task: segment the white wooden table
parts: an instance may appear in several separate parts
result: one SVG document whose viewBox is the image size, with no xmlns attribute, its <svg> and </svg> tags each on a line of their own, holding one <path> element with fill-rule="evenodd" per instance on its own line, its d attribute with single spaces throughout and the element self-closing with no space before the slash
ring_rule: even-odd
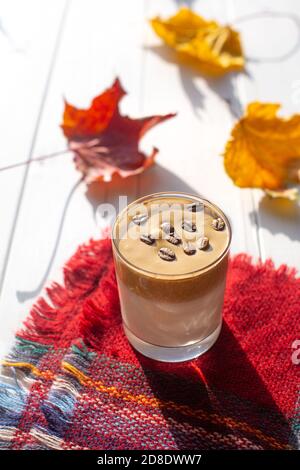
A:
<svg viewBox="0 0 300 470">
<path fill-rule="evenodd" d="M 283 103 L 283 113 L 300 112 L 300 50 L 283 62 L 247 63 L 248 74 L 215 82 L 206 80 L 174 62 L 173 55 L 152 32 L 146 19 L 158 14 L 167 17 L 185 2 L 173 0 L 54 0 L 50 1 L 30 0 L 8 0 L 0 2 L 0 45 L 1 67 L 0 105 L 1 167 L 62 150 L 67 146 L 59 126 L 63 110 L 63 96 L 76 105 L 86 107 L 92 98 L 112 83 L 118 75 L 129 94 L 122 102 L 122 111 L 134 117 L 178 111 L 178 117 L 155 128 L 143 139 L 142 148 L 148 150 L 154 145 L 160 149 L 157 165 L 146 173 L 108 186 L 99 185 L 88 192 L 83 182 L 72 192 L 79 175 L 75 169 L 70 154 L 0 173 L 0 356 L 6 352 L 15 332 L 47 280 L 61 280 L 61 267 L 80 243 L 99 235 L 93 209 L 102 201 L 115 202 L 120 194 L 126 194 L 130 200 L 154 191 L 177 190 L 201 194 L 220 205 L 230 217 L 233 227 L 232 252 L 246 252 L 263 259 L 272 257 L 277 265 L 284 263 L 300 268 L 300 207 L 285 202 L 268 200 L 261 191 L 241 190 L 235 187 L 224 172 L 221 155 L 234 120 L 225 100 L 230 98 L 236 109 L 255 99 Z M 289 18 L 265 18 L 238 24 L 248 56 L 271 56 L 283 54 L 297 42 L 299 31 Z M 197 0 L 186 2 L 206 18 L 214 18 L 223 23 L 230 22 L 243 15 L 266 10 L 281 11 L 300 15 L 300 2 L 296 0 Z"/>
</svg>

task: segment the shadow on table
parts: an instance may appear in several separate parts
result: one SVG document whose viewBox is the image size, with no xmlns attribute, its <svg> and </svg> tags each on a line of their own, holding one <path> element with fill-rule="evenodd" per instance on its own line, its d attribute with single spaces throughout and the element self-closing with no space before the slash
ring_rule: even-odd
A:
<svg viewBox="0 0 300 470">
<path fill-rule="evenodd" d="M 126 184 L 122 181 L 123 186 L 122 191 L 127 190 L 127 195 L 130 191 L 130 188 L 138 188 L 139 196 L 161 191 L 175 191 L 195 194 L 199 194 L 195 189 L 188 185 L 180 178 L 175 174 L 159 165 L 155 165 L 146 172 L 138 176 L 133 176 L 128 178 Z M 73 196 L 78 187 L 82 182 L 82 178 L 70 189 L 63 206 L 61 218 L 58 225 L 54 244 L 49 256 L 49 260 L 44 272 L 37 286 L 29 291 L 17 291 L 16 295 L 19 302 L 23 302 L 38 297 L 47 282 L 59 245 L 63 230 L 65 219 Z M 95 221 L 96 219 L 96 212 L 100 203 L 116 203 L 117 199 L 120 194 L 120 189 L 119 185 L 120 179 L 117 178 L 110 183 L 101 183 L 97 182 L 93 183 L 87 187 L 86 196 L 92 208 Z M 137 197 L 135 192 L 134 198 Z"/>
<path fill-rule="evenodd" d="M 192 7 L 192 6 L 195 2 L 197 0 L 173 0 L 179 7 L 184 6 Z"/>
<path fill-rule="evenodd" d="M 131 195 L 135 198 L 157 192 L 162 192 L 171 191 L 188 193 L 201 195 L 195 188 L 189 185 L 181 178 L 166 168 L 158 164 L 157 163 L 145 172 L 137 176 L 128 177 L 126 186 L 122 188 L 127 190 L 126 195 L 130 196 Z M 87 189 L 86 195 L 93 209 L 94 215 L 96 212 L 99 204 L 103 203 L 103 187 L 98 183 L 92 183 Z M 120 193 L 120 188 L 118 184 L 119 179 L 117 178 L 110 183 L 109 184 L 109 195 L 106 193 L 105 200 L 106 203 L 115 203 Z"/>
<path fill-rule="evenodd" d="M 255 224 L 258 216 L 260 226 L 267 230 L 272 234 L 276 234 L 281 233 L 287 236 L 291 241 L 299 241 L 300 225 L 300 206 L 295 202 L 284 199 L 273 199 L 266 195 L 264 195 L 259 202 L 258 213 L 252 211 L 250 215 L 252 223 Z"/>
<path fill-rule="evenodd" d="M 205 95 L 201 89 L 201 85 L 197 84 L 197 80 L 204 80 L 207 84 L 224 102 L 228 106 L 231 113 L 234 118 L 239 118 L 243 113 L 243 108 L 237 93 L 237 90 L 234 81 L 235 74 L 231 73 L 218 78 L 211 78 L 202 75 L 194 61 L 181 57 L 179 58 L 177 52 L 163 45 L 159 46 L 146 46 L 145 50 L 149 51 L 156 54 L 165 61 L 172 64 L 176 64 L 183 89 L 188 99 L 194 114 L 199 118 L 201 118 L 201 110 L 205 110 Z M 248 72 L 244 72 L 249 76 Z"/>
<path fill-rule="evenodd" d="M 137 357 L 154 394 L 160 404 L 160 409 L 178 449 L 196 449 L 247 448 L 247 442 L 253 446 L 261 446 L 265 449 L 271 449 L 276 447 L 275 441 L 283 447 L 287 445 L 295 447 L 297 441 L 287 420 L 278 408 L 267 388 L 252 365 L 227 324 L 224 321 L 220 337 L 212 349 L 199 359 L 180 364 L 160 363 L 147 358 L 136 352 Z M 192 363 L 203 372 L 208 385 L 205 385 L 200 375 L 193 373 Z M 164 372 L 168 369 L 168 375 Z"/>
<path fill-rule="evenodd" d="M 141 175 L 139 183 L 141 196 L 148 194 L 152 192 L 164 192 L 171 191 L 187 193 L 194 194 L 200 196 L 202 196 L 196 188 L 191 186 L 178 176 L 166 168 L 158 164 L 156 164 L 146 172 Z"/>
</svg>

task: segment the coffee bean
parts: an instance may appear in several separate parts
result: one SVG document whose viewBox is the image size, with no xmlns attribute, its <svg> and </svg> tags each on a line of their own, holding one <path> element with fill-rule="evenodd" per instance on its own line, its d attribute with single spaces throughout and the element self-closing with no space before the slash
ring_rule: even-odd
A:
<svg viewBox="0 0 300 470">
<path fill-rule="evenodd" d="M 155 240 L 151 235 L 152 234 L 143 234 L 140 236 L 140 240 L 148 245 L 150 245 L 154 244 Z"/>
<path fill-rule="evenodd" d="M 166 239 L 168 242 L 174 245 L 179 245 L 181 243 L 181 239 L 175 234 L 173 235 L 168 235 Z"/>
<path fill-rule="evenodd" d="M 193 244 L 189 243 L 186 243 L 183 248 L 185 253 L 188 255 L 192 255 L 196 253 L 196 250 Z"/>
<path fill-rule="evenodd" d="M 212 226 L 215 230 L 219 231 L 223 230 L 225 226 L 225 221 L 224 223 L 223 219 L 219 218 L 214 218 L 212 222 Z"/>
<path fill-rule="evenodd" d="M 136 215 L 132 217 L 132 221 L 137 225 L 141 225 L 146 222 L 148 218 L 147 214 L 139 214 L 137 215 Z"/>
<path fill-rule="evenodd" d="M 176 258 L 176 256 L 172 249 L 165 247 L 161 247 L 158 253 L 158 254 L 163 260 L 170 261 L 174 261 Z"/>
<path fill-rule="evenodd" d="M 165 222 L 161 224 L 161 229 L 162 229 L 164 233 L 173 235 L 174 233 L 174 228 L 170 223 L 166 222 Z"/>
<path fill-rule="evenodd" d="M 198 240 L 197 244 L 199 249 L 201 250 L 205 250 L 209 245 L 209 239 L 206 237 L 202 237 Z"/>
<path fill-rule="evenodd" d="M 203 205 L 199 202 L 195 202 L 187 205 L 187 209 L 192 212 L 198 212 L 202 209 Z"/>
<path fill-rule="evenodd" d="M 195 224 L 193 222 L 189 221 L 184 221 L 182 224 L 182 228 L 187 231 L 190 232 L 196 232 L 197 229 Z"/>
</svg>

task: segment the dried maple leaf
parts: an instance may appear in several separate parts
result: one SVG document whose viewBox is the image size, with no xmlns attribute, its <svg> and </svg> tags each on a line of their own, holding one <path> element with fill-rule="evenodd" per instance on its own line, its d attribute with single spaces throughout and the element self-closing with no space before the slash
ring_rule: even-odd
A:
<svg viewBox="0 0 300 470">
<path fill-rule="evenodd" d="M 231 137 L 226 146 L 224 157 L 225 169 L 236 185 L 240 187 L 253 187 L 274 190 L 283 189 L 288 182 L 299 182 L 300 154 L 300 115 L 295 115 L 288 119 L 278 117 L 277 112 L 280 107 L 280 104 L 266 104 L 255 102 L 248 105 L 246 115 L 239 120 L 231 132 Z"/>
<path fill-rule="evenodd" d="M 151 20 L 151 24 L 157 35 L 184 57 L 192 59 L 199 67 L 202 72 L 214 76 L 219 76 L 231 71 L 243 69 L 245 64 L 239 33 L 228 26 L 222 26 L 214 21 L 208 21 L 196 14 L 188 8 L 184 8 L 179 9 L 176 15 L 166 20 L 156 17 Z"/>
<path fill-rule="evenodd" d="M 94 99 L 88 109 L 78 109 L 66 102 L 64 111 L 62 129 L 69 142 L 69 147 L 74 153 L 76 166 L 83 174 L 88 183 L 97 180 L 111 180 L 113 174 L 117 173 L 124 177 L 140 173 L 153 164 L 155 156 L 158 151 L 155 147 L 148 157 L 139 150 L 139 141 L 147 131 L 157 124 L 176 115 L 170 114 L 162 116 L 154 116 L 138 119 L 132 119 L 119 113 L 118 105 L 121 99 L 126 93 L 121 86 L 120 82 L 117 78 L 112 86 Z"/>
</svg>

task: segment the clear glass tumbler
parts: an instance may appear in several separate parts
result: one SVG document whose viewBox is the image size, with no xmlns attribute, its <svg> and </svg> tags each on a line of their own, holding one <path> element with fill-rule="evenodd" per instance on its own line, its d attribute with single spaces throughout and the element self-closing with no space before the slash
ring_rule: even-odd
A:
<svg viewBox="0 0 300 470">
<path fill-rule="evenodd" d="M 231 228 L 228 219 L 220 209 L 210 202 L 199 197 L 181 193 L 166 192 L 153 194 L 139 199 L 128 206 L 118 215 L 113 228 L 113 249 L 124 331 L 131 345 L 142 354 L 156 360 L 168 362 L 178 362 L 192 359 L 206 352 L 215 342 L 220 334 L 222 322 L 222 311 L 231 237 Z M 167 204 L 171 202 L 184 206 L 184 213 L 195 217 L 201 217 L 202 231 L 195 244 L 196 255 L 190 250 L 195 245 L 183 239 L 192 234 L 185 230 L 177 246 L 161 237 L 161 227 L 165 230 L 164 218 L 167 213 L 166 209 L 160 211 L 161 204 Z M 158 223 L 154 224 L 149 241 L 149 227 L 145 228 L 145 221 L 150 220 L 147 213 L 151 207 Z M 140 229 L 143 236 L 148 238 L 144 244 L 139 239 L 123 241 L 130 238 L 130 231 Z M 177 263 L 168 258 L 171 252 L 177 256 Z M 164 259 L 160 259 L 157 254 L 161 255 L 162 247 Z M 171 235 L 177 237 L 173 229 Z M 209 240 L 206 236 L 209 231 Z"/>
</svg>

